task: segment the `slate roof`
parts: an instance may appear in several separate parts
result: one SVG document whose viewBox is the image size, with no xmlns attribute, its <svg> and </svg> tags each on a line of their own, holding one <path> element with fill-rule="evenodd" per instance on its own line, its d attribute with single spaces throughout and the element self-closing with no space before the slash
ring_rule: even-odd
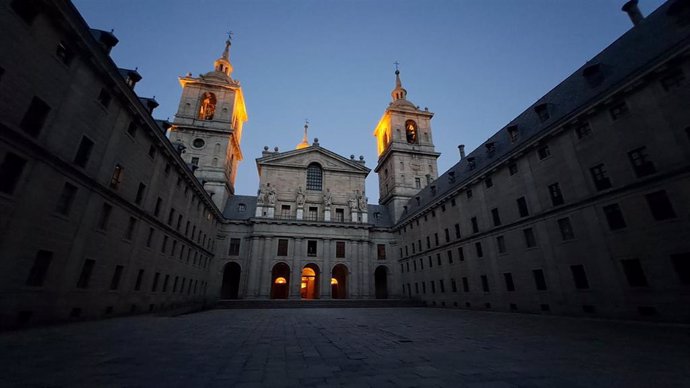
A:
<svg viewBox="0 0 690 388">
<path fill-rule="evenodd" d="M 632 28 L 536 102 L 477 148 L 443 174 L 438 179 L 418 193 L 419 205 L 414 197 L 407 202 L 407 212 L 403 214 L 400 222 L 404 222 L 420 212 L 429 205 L 460 187 L 488 172 L 498 161 L 505 160 L 510 153 L 539 137 L 591 104 L 622 85 L 630 79 L 650 68 L 654 61 L 690 43 L 690 27 L 687 22 L 683 27 L 678 18 L 687 16 L 677 10 L 685 0 L 676 0 L 665 3 L 636 26 Z M 535 108 L 546 103 L 550 116 L 546 121 L 541 122 Z M 507 128 L 517 126 L 519 138 L 516 142 L 511 143 Z M 486 152 L 488 143 L 493 143 L 495 150 L 490 158 Z M 475 168 L 470 170 L 468 164 L 470 158 L 474 158 Z M 596 76 L 587 78 L 583 75 L 592 73 Z M 454 182 L 449 178 L 454 174 Z M 435 186 L 435 194 L 431 187 Z"/>
<path fill-rule="evenodd" d="M 226 219 L 235 220 L 246 220 L 255 216 L 257 197 L 255 196 L 237 195 L 233 195 L 229 197 L 224 210 L 223 211 L 223 215 Z M 242 212 L 239 211 L 239 204 L 245 204 L 245 210 Z"/>
<path fill-rule="evenodd" d="M 387 207 L 383 205 L 368 204 L 368 221 L 376 227 L 392 227 L 393 223 L 389 213 Z M 377 213 L 379 213 L 379 217 L 377 219 L 375 215 Z"/>
</svg>

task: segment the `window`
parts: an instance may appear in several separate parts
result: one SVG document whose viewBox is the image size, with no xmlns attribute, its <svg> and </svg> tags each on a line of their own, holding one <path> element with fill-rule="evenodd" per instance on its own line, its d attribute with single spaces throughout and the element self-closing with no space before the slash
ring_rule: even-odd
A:
<svg viewBox="0 0 690 388">
<path fill-rule="evenodd" d="M 439 280 L 439 285 L 440 291 L 441 293 L 445 293 L 445 291 L 444 280 L 442 279 Z"/>
<path fill-rule="evenodd" d="M 246 211 L 246 205 L 243 203 L 241 203 L 237 205 L 237 211 L 238 213 L 242 213 Z"/>
<path fill-rule="evenodd" d="M 491 212 L 494 226 L 500 226 L 501 224 L 501 222 L 499 212 L 497 208 L 493 208 L 492 210 L 491 208 Z"/>
<path fill-rule="evenodd" d="M 307 190 L 322 191 L 322 174 L 323 174 L 321 166 L 316 163 L 313 163 L 308 166 L 307 171 L 307 185 L 306 183 Z"/>
<path fill-rule="evenodd" d="M 588 289 L 589 285 L 587 277 L 583 265 L 572 265 L 570 267 L 573 278 L 574 284 L 577 289 Z"/>
<path fill-rule="evenodd" d="M 135 121 L 133 121 L 128 125 L 127 132 L 130 136 L 135 137 L 137 130 L 137 125 Z"/>
<path fill-rule="evenodd" d="M 32 136 L 37 136 L 42 128 L 51 109 L 49 105 L 41 99 L 37 97 L 33 97 L 32 101 L 21 122 L 20 123 L 20 128 L 28 134 Z"/>
<path fill-rule="evenodd" d="M 33 266 L 31 268 L 25 284 L 31 287 L 39 287 L 43 286 L 47 272 L 53 257 L 53 252 L 43 250 L 39 250 L 36 255 Z"/>
<path fill-rule="evenodd" d="M 95 143 L 85 136 L 82 137 L 80 144 L 76 154 L 74 158 L 74 163 L 81 167 L 86 167 L 92 151 L 94 144 Z"/>
<path fill-rule="evenodd" d="M 469 190 L 466 190 L 466 196 L 468 199 L 472 198 L 473 194 L 471 189 L 467 189 Z"/>
<path fill-rule="evenodd" d="M 419 189 L 420 187 L 421 189 L 421 179 L 417 177 L 415 179 L 415 188 Z"/>
<path fill-rule="evenodd" d="M 129 217 L 127 228 L 125 232 L 124 238 L 127 240 L 132 240 L 134 233 L 136 229 L 137 219 L 133 217 Z"/>
<path fill-rule="evenodd" d="M 447 228 L 444 229 L 445 241 L 446 243 L 450 242 L 450 236 L 449 229 Z M 420 250 L 421 248 L 421 241 L 420 243 Z"/>
<path fill-rule="evenodd" d="M 10 4 L 16 14 L 21 18 L 28 24 L 31 24 L 38 14 L 39 14 L 40 4 L 37 0 L 13 0 Z"/>
<path fill-rule="evenodd" d="M 563 204 L 564 203 L 564 199 L 560 188 L 559 183 L 554 183 L 548 186 L 549 193 L 552 203 L 553 206 L 558 206 Z"/>
<path fill-rule="evenodd" d="M 462 278 L 463 287 L 463 291 L 465 292 L 469 292 L 469 285 L 467 276 Z"/>
<path fill-rule="evenodd" d="M 475 159 L 474 157 L 467 157 L 468 166 L 469 170 L 473 170 L 476 168 L 476 164 Z"/>
<path fill-rule="evenodd" d="M 645 195 L 648 205 L 653 216 L 655 220 L 659 221 L 673 218 L 677 217 L 665 190 L 658 191 Z"/>
<path fill-rule="evenodd" d="M 516 163 L 510 163 L 508 167 L 509 171 L 509 173 L 511 176 L 516 174 L 518 172 L 518 168 Z"/>
<path fill-rule="evenodd" d="M 433 280 L 431 282 L 430 280 L 431 292 L 433 295 L 436 291 L 435 287 L 435 283 Z"/>
<path fill-rule="evenodd" d="M 447 256 L 449 264 L 452 264 L 453 262 L 453 255 L 451 250 L 448 250 L 447 252 Z"/>
<path fill-rule="evenodd" d="M 176 226 L 176 230 L 178 230 L 179 231 L 180 229 L 183 217 L 181 214 L 179 215 L 178 216 Z"/>
<path fill-rule="evenodd" d="M 339 209 L 341 208 L 337 209 L 336 209 L 335 213 L 336 217 L 335 217 L 337 222 L 344 222 L 344 209 Z"/>
<path fill-rule="evenodd" d="M 438 233 L 434 233 L 435 245 L 435 246 L 439 246 L 439 240 Z"/>
<path fill-rule="evenodd" d="M 641 177 L 649 175 L 655 173 L 656 171 L 654 164 L 648 160 L 648 155 L 646 152 L 646 147 L 641 147 L 631 151 L 627 153 L 634 170 L 637 177 Z"/>
<path fill-rule="evenodd" d="M 281 210 L 280 217 L 284 219 L 286 219 L 290 218 L 291 214 L 291 206 L 289 205 L 281 205 Z"/>
<path fill-rule="evenodd" d="M 137 278 L 135 284 L 134 290 L 138 292 L 141 288 L 144 272 L 143 268 L 142 270 L 141 268 L 138 272 Z"/>
<path fill-rule="evenodd" d="M 542 160 L 550 156 L 551 154 L 548 145 L 544 145 L 539 148 L 538 147 L 537 153 L 540 160 Z"/>
<path fill-rule="evenodd" d="M 482 288 L 484 292 L 490 292 L 488 280 L 488 277 L 485 275 L 481 275 L 481 278 Z"/>
<path fill-rule="evenodd" d="M 148 156 L 153 159 L 154 159 L 156 154 L 156 149 L 154 145 L 152 145 L 149 147 Z"/>
<path fill-rule="evenodd" d="M 473 233 L 477 233 L 479 232 L 478 221 L 476 216 L 471 218 L 471 222 Z"/>
<path fill-rule="evenodd" d="M 454 278 L 451 278 L 451 288 L 452 292 L 456 293 L 458 291 L 457 286 L 457 284 Z"/>
<path fill-rule="evenodd" d="M 599 164 L 599 165 L 592 167 L 590 170 L 595 186 L 597 190 L 604 190 L 609 188 L 612 186 L 610 181 L 607 175 L 607 173 L 604 167 L 604 164 Z"/>
<path fill-rule="evenodd" d="M 457 222 L 454 226 L 455 230 L 455 237 L 456 239 L 460 239 L 461 237 L 460 226 Z"/>
<path fill-rule="evenodd" d="M 511 273 L 504 273 L 504 278 L 506 286 L 506 291 L 513 292 L 511 291 L 515 291 L 515 287 L 512 275 Z"/>
<path fill-rule="evenodd" d="M 110 285 L 110 290 L 117 290 L 119 287 L 119 285 L 121 278 L 123 270 L 123 266 L 121 265 L 117 265 L 114 270 Z"/>
<path fill-rule="evenodd" d="M 345 256 L 345 242 L 343 241 L 336 241 L 336 258 L 344 258 Z"/>
<path fill-rule="evenodd" d="M 631 287 L 644 287 L 648 286 L 648 283 L 639 259 L 627 259 L 625 260 L 621 260 L 621 264 L 625 275 Z"/>
<path fill-rule="evenodd" d="M 493 182 L 491 177 L 486 177 L 485 180 L 485 187 L 487 188 L 491 188 L 493 186 Z"/>
<path fill-rule="evenodd" d="M 558 225 L 561 235 L 563 241 L 570 240 L 574 238 L 574 234 L 571 223 L 569 218 L 562 218 L 557 220 Z"/>
<path fill-rule="evenodd" d="M 686 285 L 690 285 L 690 253 L 681 253 L 679 254 L 675 254 L 670 256 L 673 266 L 678 276 L 680 283 Z"/>
<path fill-rule="evenodd" d="M 307 256 L 311 257 L 315 257 L 317 254 L 317 241 L 315 240 L 308 240 L 307 247 Z"/>
<path fill-rule="evenodd" d="M 602 207 L 607 220 L 610 230 L 616 230 L 624 228 L 627 226 L 621 210 L 618 204 L 613 204 Z"/>
<path fill-rule="evenodd" d="M 433 263 L 432 258 L 431 256 L 428 256 L 428 261 L 430 269 L 431 268 L 433 267 Z"/>
<path fill-rule="evenodd" d="M 504 236 L 497 236 L 496 239 L 498 252 L 501 253 L 505 253 L 506 251 L 506 247 L 505 240 Z"/>
<path fill-rule="evenodd" d="M 665 91 L 669 91 L 681 87 L 685 82 L 685 76 L 680 68 L 675 68 L 669 72 L 661 78 L 661 84 Z"/>
<path fill-rule="evenodd" d="M 537 246 L 536 245 L 536 241 L 534 233 L 532 228 L 525 228 L 527 229 L 523 229 L 523 233 L 527 249 L 528 248 Z"/>
<path fill-rule="evenodd" d="M 112 99 L 112 95 L 104 88 L 102 88 L 97 98 L 97 100 L 102 106 L 107 108 L 109 105 Z"/>
<path fill-rule="evenodd" d="M 509 138 L 511 142 L 512 143 L 516 142 L 519 138 L 519 134 L 517 125 L 515 125 L 507 127 L 507 131 L 509 135 Z"/>
<path fill-rule="evenodd" d="M 462 247 L 458 247 L 458 256 L 460 261 L 464 261 L 465 257 L 464 252 L 464 248 Z"/>
<path fill-rule="evenodd" d="M 172 226 L 172 224 L 174 217 L 175 213 L 175 209 L 173 208 L 172 207 L 169 211 L 169 213 L 167 223 L 168 225 Z"/>
<path fill-rule="evenodd" d="M 230 241 L 229 249 L 229 253 L 227 253 L 231 256 L 238 256 L 240 252 L 240 247 L 241 239 L 237 238 L 231 238 Z"/>
<path fill-rule="evenodd" d="M 308 210 L 307 220 L 311 220 L 314 221 L 318 220 L 318 208 L 316 207 L 309 207 Z"/>
<path fill-rule="evenodd" d="M 578 138 L 578 139 L 582 139 L 591 135 L 592 131 L 589 122 L 586 122 L 579 125 L 575 128 L 575 132 Z"/>
<path fill-rule="evenodd" d="M 63 187 L 62 191 L 56 205 L 55 211 L 60 214 L 67 216 L 69 214 L 77 192 L 77 187 L 67 182 L 66 182 Z"/>
<path fill-rule="evenodd" d="M 14 191 L 23 171 L 27 161 L 14 153 L 8 152 L 0 166 L 0 192 L 11 195 Z"/>
<path fill-rule="evenodd" d="M 609 111 L 610 111 L 611 117 L 614 121 L 628 114 L 629 110 L 627 104 L 623 101 L 617 103 L 611 107 Z"/>
<path fill-rule="evenodd" d="M 103 203 L 101 211 L 97 225 L 98 229 L 102 230 L 106 230 L 108 226 L 108 222 L 111 214 L 112 212 L 112 206 L 107 203 Z"/>
<path fill-rule="evenodd" d="M 386 258 L 386 248 L 385 244 L 377 244 L 377 259 L 380 260 L 385 260 Z M 423 263 L 422 265 L 422 270 L 423 268 Z"/>
<path fill-rule="evenodd" d="M 521 197 L 516 200 L 520 217 L 525 217 L 529 215 L 527 204 L 525 197 Z"/>
<path fill-rule="evenodd" d="M 544 103 L 544 104 L 537 105 L 534 109 L 537 114 L 539 118 L 540 122 L 544 122 L 550 118 L 549 105 Z"/>
<path fill-rule="evenodd" d="M 84 289 L 88 288 L 89 281 L 95 264 L 95 260 L 88 259 L 84 262 L 76 287 Z"/>
<path fill-rule="evenodd" d="M 120 164 L 116 164 L 114 168 L 110 183 L 110 187 L 114 189 L 118 189 L 120 183 L 121 183 L 123 176 L 123 168 Z"/>
<path fill-rule="evenodd" d="M 437 253 L 436 258 L 437 258 L 437 262 L 438 266 L 441 266 L 442 265 L 441 254 L 439 253 Z"/>
<path fill-rule="evenodd" d="M 482 247 L 481 242 L 475 242 L 475 248 L 478 259 L 479 258 L 483 257 L 483 251 Z"/>
<path fill-rule="evenodd" d="M 192 157 L 191 160 L 191 164 L 194 166 L 198 166 L 199 164 L 199 157 Z"/>
<path fill-rule="evenodd" d="M 544 275 L 543 271 L 544 270 L 538 269 L 532 271 L 535 283 L 536 289 L 541 291 L 546 290 L 547 290 L 547 286 Z"/>
<path fill-rule="evenodd" d="M 154 228 L 150 227 L 146 242 L 146 247 L 151 247 L 152 242 L 154 234 Z"/>
<path fill-rule="evenodd" d="M 495 153 L 496 149 L 496 147 L 494 142 L 488 142 L 486 143 L 485 144 L 486 152 L 488 157 L 492 157 Z"/>
</svg>

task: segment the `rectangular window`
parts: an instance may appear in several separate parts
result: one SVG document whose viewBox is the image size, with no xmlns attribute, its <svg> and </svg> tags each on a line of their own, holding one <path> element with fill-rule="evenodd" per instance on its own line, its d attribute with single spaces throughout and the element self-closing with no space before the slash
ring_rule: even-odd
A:
<svg viewBox="0 0 690 388">
<path fill-rule="evenodd" d="M 648 283 L 639 259 L 627 259 L 625 260 L 621 260 L 621 264 L 625 275 L 631 287 L 644 287 L 648 286 Z"/>
<path fill-rule="evenodd" d="M 127 240 L 132 240 L 134 233 L 136 229 L 137 219 L 133 217 L 129 217 L 128 225 L 127 226 L 124 237 Z"/>
<path fill-rule="evenodd" d="M 127 132 L 130 136 L 135 137 L 137 130 L 137 125 L 135 121 L 133 121 L 128 125 Z"/>
<path fill-rule="evenodd" d="M 120 282 L 123 270 L 123 266 L 121 265 L 117 265 L 114 270 L 110 285 L 110 290 L 117 290 L 119 287 Z"/>
<path fill-rule="evenodd" d="M 139 183 L 135 199 L 135 204 L 140 205 L 144 197 L 144 194 L 146 189 L 146 185 L 142 183 Z"/>
<path fill-rule="evenodd" d="M 95 260 L 88 259 L 84 262 L 76 287 L 84 289 L 88 288 L 89 283 L 95 263 Z"/>
<path fill-rule="evenodd" d="M 138 292 L 141 288 L 142 282 L 143 281 L 144 269 L 140 269 L 138 272 L 137 278 L 135 284 L 134 290 Z"/>
<path fill-rule="evenodd" d="M 39 287 L 43 286 L 46 276 L 48 270 L 53 256 L 53 252 L 43 250 L 39 250 L 36 255 L 33 265 L 31 268 L 25 284 L 31 287 Z"/>
<path fill-rule="evenodd" d="M 543 270 L 539 269 L 537 269 L 532 271 L 534 280 L 535 282 L 536 289 L 541 291 L 546 290 L 547 290 L 547 287 Z"/>
<path fill-rule="evenodd" d="M 117 189 L 122 181 L 124 168 L 119 164 L 116 164 L 114 168 L 110 183 L 110 187 L 114 189 Z"/>
<path fill-rule="evenodd" d="M 527 229 L 523 229 L 523 231 L 525 242 L 527 248 L 534 247 L 536 246 L 536 241 L 534 233 L 532 228 L 525 228 Z"/>
<path fill-rule="evenodd" d="M 637 177 L 643 177 L 655 173 L 656 171 L 654 164 L 649 159 L 649 157 L 646 151 L 646 147 L 641 147 L 628 152 L 628 156 Z"/>
<path fill-rule="evenodd" d="M 439 280 L 439 285 L 440 291 L 441 293 L 445 293 L 445 291 L 444 280 L 442 279 Z"/>
<path fill-rule="evenodd" d="M 446 243 L 450 242 L 450 233 L 448 228 L 445 228 L 444 231 L 445 237 L 445 241 Z"/>
<path fill-rule="evenodd" d="M 441 254 L 439 253 L 436 254 L 437 262 L 438 266 L 441 266 L 442 265 Z"/>
<path fill-rule="evenodd" d="M 665 190 L 662 190 L 645 195 L 647 202 L 653 217 L 657 221 L 675 218 L 676 214 L 669 199 Z"/>
<path fill-rule="evenodd" d="M 420 258 L 419 260 L 420 266 L 420 270 L 423 270 L 424 268 L 424 263 L 423 258 Z"/>
<path fill-rule="evenodd" d="M 550 156 L 551 154 L 548 145 L 544 145 L 539 148 L 538 147 L 537 153 L 540 160 L 542 160 Z"/>
<path fill-rule="evenodd" d="M 624 228 L 627 226 L 621 210 L 618 204 L 613 204 L 602 207 L 607 220 L 610 230 L 616 230 Z"/>
<path fill-rule="evenodd" d="M 199 157 L 192 157 L 191 160 L 191 164 L 194 166 L 198 166 L 199 164 Z"/>
<path fill-rule="evenodd" d="M 112 95 L 104 88 L 102 88 L 99 93 L 97 100 L 103 107 L 107 108 L 109 105 L 112 99 Z"/>
<path fill-rule="evenodd" d="M 384 244 L 377 244 L 377 259 L 380 260 L 385 260 L 386 258 L 386 245 Z"/>
<path fill-rule="evenodd" d="M 588 289 L 589 287 L 588 281 L 583 265 L 574 265 L 570 267 L 573 278 L 574 284 L 577 289 Z"/>
<path fill-rule="evenodd" d="M 426 248 L 429 249 L 431 248 L 430 237 L 431 236 L 426 236 Z"/>
<path fill-rule="evenodd" d="M 565 217 L 567 218 L 562 218 L 557 220 L 558 225 L 561 235 L 563 241 L 570 240 L 574 238 L 574 234 L 572 226 L 569 218 Z"/>
<path fill-rule="evenodd" d="M 0 166 L 0 192 L 11 195 L 13 193 L 25 167 L 27 160 L 20 157 L 13 153 L 8 152 Z"/>
<path fill-rule="evenodd" d="M 41 99 L 37 97 L 33 97 L 32 101 L 21 122 L 20 123 L 20 128 L 28 134 L 32 136 L 37 136 L 43 127 L 51 109 L 49 105 Z"/>
<path fill-rule="evenodd" d="M 460 226 L 457 222 L 454 226 L 455 230 L 455 237 L 456 239 L 460 239 L 461 237 Z"/>
<path fill-rule="evenodd" d="M 600 164 L 590 168 L 590 172 L 595 186 L 597 190 L 601 191 L 612 187 L 611 181 L 608 177 L 605 169 L 604 164 Z"/>
<path fill-rule="evenodd" d="M 439 246 L 439 240 L 438 233 L 434 233 L 435 242 L 435 246 Z"/>
<path fill-rule="evenodd" d="M 457 283 L 456 283 L 455 279 L 451 278 L 451 288 L 452 292 L 456 293 L 458 291 L 457 287 Z"/>
<path fill-rule="evenodd" d="M 281 208 L 280 217 L 284 219 L 289 219 L 291 216 L 291 206 L 289 205 L 281 205 Z"/>
<path fill-rule="evenodd" d="M 335 212 L 335 217 L 337 222 L 344 222 L 344 209 L 336 209 Z"/>
<path fill-rule="evenodd" d="M 175 213 L 175 209 L 173 208 L 172 207 L 169 211 L 169 213 L 167 223 L 168 225 L 172 226 L 172 224 L 174 217 Z"/>
<path fill-rule="evenodd" d="M 469 190 L 466 190 L 466 197 L 469 199 L 473 197 L 473 194 L 471 189 L 467 189 Z"/>
<path fill-rule="evenodd" d="M 433 267 L 433 263 L 432 258 L 431 256 L 428 256 L 428 261 L 430 269 L 431 268 Z"/>
<path fill-rule="evenodd" d="M 315 240 L 308 240 L 307 247 L 307 256 L 311 257 L 315 257 L 317 254 L 317 241 Z"/>
<path fill-rule="evenodd" d="M 307 220 L 316 221 L 318 220 L 318 208 L 316 207 L 309 207 L 308 210 Z"/>
<path fill-rule="evenodd" d="M 231 256 L 238 256 L 240 252 L 240 249 L 241 239 L 237 238 L 231 238 L 230 241 L 229 249 L 229 253 L 227 253 Z"/>
<path fill-rule="evenodd" d="M 497 208 L 493 208 L 492 210 L 491 208 L 491 212 L 494 226 L 500 226 L 501 224 L 501 222 L 499 212 Z"/>
<path fill-rule="evenodd" d="M 156 147 L 154 145 L 150 145 L 148 152 L 148 156 L 152 159 L 155 159 L 156 151 Z"/>
<path fill-rule="evenodd" d="M 453 262 L 453 255 L 451 250 L 448 250 L 447 252 L 447 256 L 449 264 L 452 264 Z"/>
<path fill-rule="evenodd" d="M 460 261 L 464 261 L 465 257 L 464 252 L 464 248 L 462 247 L 458 247 L 458 256 Z"/>
<path fill-rule="evenodd" d="M 176 230 L 179 231 L 182 223 L 183 216 L 181 214 L 179 215 L 178 216 L 176 226 Z"/>
<path fill-rule="evenodd" d="M 679 282 L 684 285 L 690 285 L 690 253 L 681 253 L 679 254 L 674 254 L 670 256 L 673 266 L 678 276 Z"/>
<path fill-rule="evenodd" d="M 431 291 L 432 294 L 434 294 L 436 290 L 435 287 L 435 283 L 432 279 L 432 281 L 430 281 Z"/>
<path fill-rule="evenodd" d="M 462 278 L 463 287 L 463 291 L 465 292 L 469 292 L 469 285 L 467 276 Z"/>
<path fill-rule="evenodd" d="M 87 164 L 93 150 L 94 142 L 85 136 L 82 136 L 81 142 L 73 160 L 76 165 L 82 167 L 86 167 Z"/>
<path fill-rule="evenodd" d="M 288 239 L 279 239 L 278 241 L 278 245 L 277 256 L 281 256 L 284 257 L 288 255 L 288 248 L 289 244 Z"/>
<path fill-rule="evenodd" d="M 517 125 L 513 125 L 506 128 L 509 135 L 509 140 L 510 138 L 511 143 L 515 143 L 519 138 L 519 133 Z"/>
<path fill-rule="evenodd" d="M 154 211 L 154 216 L 158 216 L 160 213 L 160 212 L 162 205 L 162 199 L 159 197 L 158 196 L 156 203 Z"/>
<path fill-rule="evenodd" d="M 511 273 L 504 273 L 504 278 L 506 286 L 506 290 L 510 292 L 515 291 L 515 287 L 512 275 Z"/>
<path fill-rule="evenodd" d="M 112 210 L 112 206 L 107 203 L 103 203 L 97 226 L 99 230 L 107 230 L 108 224 Z"/>
<path fill-rule="evenodd" d="M 491 177 L 486 177 L 485 180 L 485 187 L 487 188 L 491 188 L 493 185 L 493 181 Z"/>
<path fill-rule="evenodd" d="M 55 211 L 60 214 L 67 216 L 69 215 L 72 205 L 76 196 L 77 191 L 77 187 L 67 182 L 66 182 L 63 187 L 62 191 L 56 205 Z"/>
<path fill-rule="evenodd" d="M 484 292 L 490 292 L 488 280 L 488 277 L 485 275 L 481 275 L 481 278 L 482 288 Z"/>
<path fill-rule="evenodd" d="M 497 236 L 496 239 L 498 253 L 506 253 L 506 247 L 505 240 L 504 236 Z"/>
<path fill-rule="evenodd" d="M 552 203 L 553 206 L 558 206 L 564 204 L 564 198 L 560 188 L 559 183 L 554 183 L 548 186 L 549 193 Z"/>
<path fill-rule="evenodd" d="M 609 111 L 610 111 L 611 116 L 614 121 L 628 114 L 629 110 L 627 105 L 625 101 L 621 101 L 612 106 Z"/>
<path fill-rule="evenodd" d="M 336 258 L 344 258 L 345 256 L 345 242 L 343 241 L 336 241 Z"/>
<path fill-rule="evenodd" d="M 419 189 L 420 187 L 421 189 L 421 179 L 417 177 L 415 179 L 415 188 Z"/>
<path fill-rule="evenodd" d="M 516 163 L 510 163 L 508 167 L 509 169 L 509 173 L 511 176 L 516 174 L 518 172 L 518 168 Z"/>
<path fill-rule="evenodd" d="M 483 257 L 483 251 L 482 247 L 481 242 L 475 242 L 475 246 L 477 257 L 479 258 Z"/>
<path fill-rule="evenodd" d="M 585 122 L 576 127 L 575 130 L 578 139 L 581 139 L 590 136 L 592 132 L 589 122 Z"/>
<path fill-rule="evenodd" d="M 478 233 L 479 231 L 478 222 L 477 217 L 472 217 L 471 220 L 472 229 L 473 233 Z"/>
<path fill-rule="evenodd" d="M 151 247 L 154 234 L 154 228 L 150 227 L 146 242 L 146 247 Z"/>
<path fill-rule="evenodd" d="M 157 290 L 158 282 L 160 277 L 160 273 L 156 272 L 154 275 L 154 276 L 151 289 L 152 292 L 156 292 Z"/>
<path fill-rule="evenodd" d="M 530 214 L 529 213 L 526 200 L 525 197 L 521 197 L 516 200 L 520 217 L 526 217 Z"/>
</svg>

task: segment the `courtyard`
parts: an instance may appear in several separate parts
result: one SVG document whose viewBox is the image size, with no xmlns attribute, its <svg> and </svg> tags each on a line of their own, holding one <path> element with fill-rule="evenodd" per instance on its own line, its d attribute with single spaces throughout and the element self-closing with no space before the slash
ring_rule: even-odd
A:
<svg viewBox="0 0 690 388">
<path fill-rule="evenodd" d="M 483 387 L 657 387 L 688 386 L 690 379 L 690 331 L 687 325 L 659 324 L 428 308 L 331 308 L 327 309 L 254 309 L 214 310 L 174 317 L 139 316 L 0 333 L 0 386 L 41 387 L 158 387 L 278 387 L 285 386 L 404 387 L 408 386 Z"/>
</svg>

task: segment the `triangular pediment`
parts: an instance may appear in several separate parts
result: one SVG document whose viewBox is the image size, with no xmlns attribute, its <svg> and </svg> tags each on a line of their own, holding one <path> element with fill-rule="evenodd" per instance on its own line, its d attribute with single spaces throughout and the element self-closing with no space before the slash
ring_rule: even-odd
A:
<svg viewBox="0 0 690 388">
<path fill-rule="evenodd" d="M 312 163 L 319 163 L 324 170 L 347 172 L 363 174 L 368 174 L 371 170 L 358 160 L 350 159 L 341 156 L 320 146 L 311 146 L 302 149 L 283 152 L 265 152 L 262 157 L 256 159 L 257 166 L 260 170 L 262 166 L 272 166 L 291 167 L 303 169 Z"/>
</svg>

